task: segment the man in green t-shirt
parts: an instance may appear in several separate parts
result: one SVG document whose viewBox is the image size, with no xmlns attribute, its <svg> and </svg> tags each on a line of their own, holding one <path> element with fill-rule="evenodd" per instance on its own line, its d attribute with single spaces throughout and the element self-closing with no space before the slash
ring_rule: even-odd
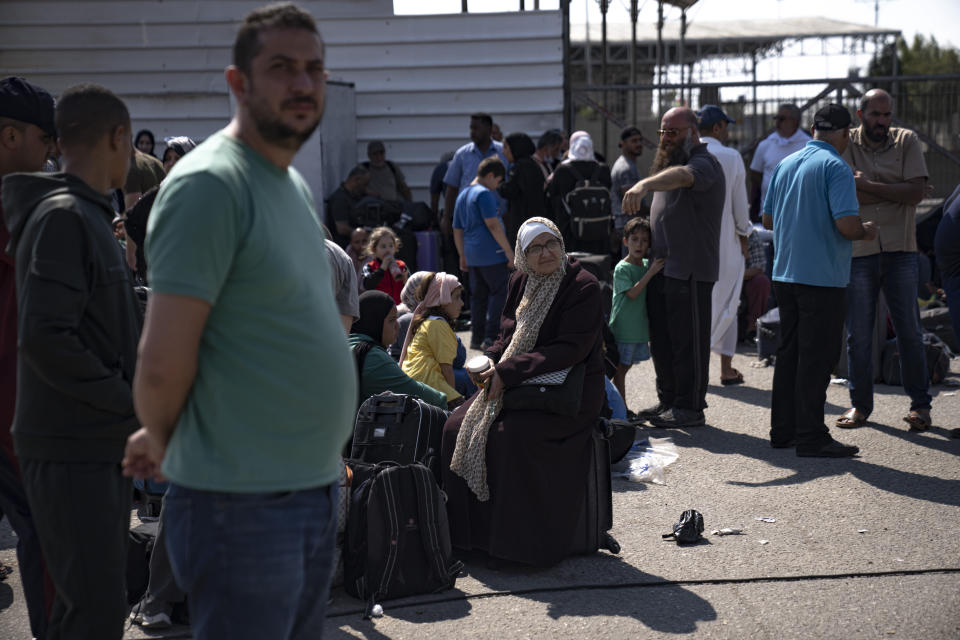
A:
<svg viewBox="0 0 960 640">
<path fill-rule="evenodd" d="M 339 454 L 351 430 L 356 384 L 351 357 L 337 311 L 322 232 L 306 182 L 289 164 L 320 122 L 325 94 L 324 46 L 312 17 L 293 5 L 281 3 L 253 11 L 239 29 L 226 79 L 238 106 L 233 121 L 177 163 L 160 190 L 148 224 L 146 255 L 152 289 L 134 385 L 137 413 L 146 428 L 130 436 L 125 463 L 128 473 L 140 476 L 161 472 L 172 481 L 164 502 L 166 541 L 174 576 L 189 597 L 194 638 L 317 638 L 323 625 L 334 549 Z"/>
</svg>

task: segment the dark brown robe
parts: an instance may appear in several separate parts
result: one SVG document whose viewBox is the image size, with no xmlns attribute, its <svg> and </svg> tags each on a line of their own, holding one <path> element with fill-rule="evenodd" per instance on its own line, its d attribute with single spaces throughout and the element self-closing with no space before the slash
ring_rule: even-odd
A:
<svg viewBox="0 0 960 640">
<path fill-rule="evenodd" d="M 460 477 L 450 471 L 449 467 L 461 423 L 476 394 L 449 417 L 444 429 L 442 447 L 443 479 L 453 544 L 458 548 L 483 550 L 492 557 L 541 566 L 554 564 L 574 551 L 574 533 L 584 497 L 589 460 L 591 431 L 600 416 L 604 393 L 601 347 L 601 293 L 597 279 L 575 261 L 571 261 L 555 298 L 542 325 L 534 348 L 529 352 L 500 360 L 515 331 L 515 313 L 521 301 L 527 275 L 516 272 L 510 280 L 498 341 L 486 352 L 496 363 L 496 368 L 507 389 L 530 377 L 567 368 L 581 361 L 587 363 L 580 414 L 571 417 L 532 411 L 503 410 L 490 428 L 486 457 L 490 501 L 479 502 Z"/>
</svg>

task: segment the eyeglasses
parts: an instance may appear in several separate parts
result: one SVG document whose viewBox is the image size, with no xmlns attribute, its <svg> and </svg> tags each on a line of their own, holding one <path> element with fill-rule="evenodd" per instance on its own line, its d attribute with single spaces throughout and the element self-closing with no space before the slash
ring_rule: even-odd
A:
<svg viewBox="0 0 960 640">
<path fill-rule="evenodd" d="M 690 127 L 685 127 L 683 128 L 659 129 L 657 132 L 660 137 L 674 137 L 678 135 Z"/>
<path fill-rule="evenodd" d="M 776 116 L 774 119 L 775 122 L 781 122 L 789 119 L 788 117 L 784 116 Z"/>
<path fill-rule="evenodd" d="M 560 250 L 561 244 L 559 240 L 552 239 L 543 244 L 530 244 L 525 251 L 527 256 L 536 257 L 540 257 L 545 249 L 552 254 L 557 254 Z"/>
</svg>

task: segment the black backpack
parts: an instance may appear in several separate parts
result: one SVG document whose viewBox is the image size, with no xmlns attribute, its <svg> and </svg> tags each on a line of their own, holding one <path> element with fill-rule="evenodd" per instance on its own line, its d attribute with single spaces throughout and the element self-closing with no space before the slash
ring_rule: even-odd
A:
<svg viewBox="0 0 960 640">
<path fill-rule="evenodd" d="M 573 189 L 561 198 L 569 218 L 569 227 L 574 246 L 567 250 L 588 251 L 601 254 L 609 253 L 610 233 L 612 226 L 611 191 L 599 183 L 600 163 L 596 165 L 590 179 L 584 179 L 572 162 L 566 165 L 577 180 Z"/>
<path fill-rule="evenodd" d="M 344 588 L 351 595 L 367 601 L 364 618 L 370 618 L 374 604 L 382 600 L 442 591 L 453 587 L 463 564 L 453 559 L 446 508 L 446 499 L 431 472 L 421 464 L 399 465 L 389 462 L 372 465 L 347 461 L 354 473 L 354 485 L 348 519 L 344 555 Z"/>
</svg>

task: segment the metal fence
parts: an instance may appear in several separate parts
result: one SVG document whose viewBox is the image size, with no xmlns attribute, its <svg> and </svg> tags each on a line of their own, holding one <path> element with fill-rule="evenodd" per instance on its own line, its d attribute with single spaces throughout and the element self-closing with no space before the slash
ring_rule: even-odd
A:
<svg viewBox="0 0 960 640">
<path fill-rule="evenodd" d="M 664 105 L 687 104 L 696 109 L 705 104 L 719 104 L 737 123 L 731 126 L 729 145 L 741 151 L 748 166 L 757 143 L 774 130 L 774 118 L 780 104 L 793 103 L 802 110 L 802 128 L 809 130 L 815 111 L 829 102 L 843 103 L 855 114 L 863 94 L 871 88 L 885 88 L 894 98 L 894 125 L 914 130 L 923 141 L 933 198 L 947 197 L 960 182 L 960 74 L 945 75 L 827 78 L 781 81 L 713 83 L 657 86 L 653 84 L 580 86 L 573 89 L 573 130 L 583 129 L 591 133 L 597 150 L 611 161 L 618 155 L 619 129 L 627 123 L 635 101 L 641 116 L 636 123 L 644 133 L 650 148 L 655 147 L 660 114 L 653 112 L 658 101 Z M 652 152 L 644 157 L 652 159 Z"/>
</svg>

